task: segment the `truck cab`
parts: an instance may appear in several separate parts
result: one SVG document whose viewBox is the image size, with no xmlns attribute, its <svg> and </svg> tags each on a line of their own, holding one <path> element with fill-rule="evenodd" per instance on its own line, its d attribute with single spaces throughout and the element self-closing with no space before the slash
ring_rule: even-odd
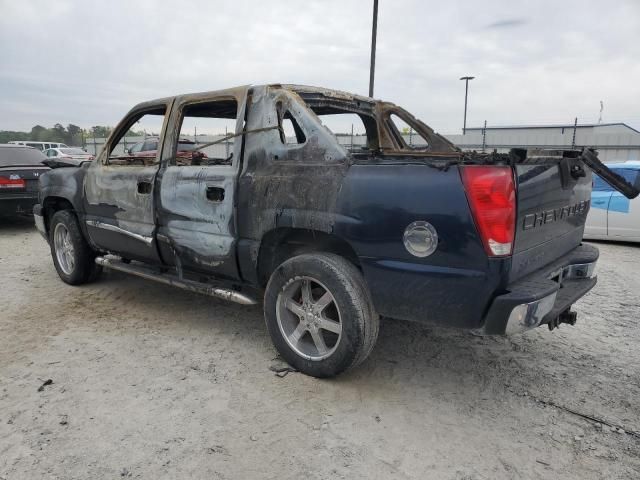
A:
<svg viewBox="0 0 640 480">
<path fill-rule="evenodd" d="M 362 362 L 374 346 L 381 316 L 461 328 L 485 334 L 516 333 L 545 324 L 555 329 L 560 323 L 576 323 L 570 306 L 594 286 L 597 249 L 581 243 L 591 192 L 591 173 L 579 151 L 536 153 L 516 150 L 507 155 L 464 153 L 405 110 L 393 104 L 330 89 L 280 84 L 237 88 L 158 99 L 135 106 L 115 128 L 96 161 L 76 169 L 57 169 L 40 178 L 40 203 L 34 210 L 37 226 L 51 245 L 54 264 L 62 280 L 73 285 L 92 281 L 106 267 L 243 304 L 263 303 L 268 331 L 279 353 L 298 370 L 319 377 L 337 374 Z M 143 124 L 158 138 L 154 157 L 124 150 L 119 143 L 133 126 Z M 341 143 L 327 125 L 333 122 L 347 132 L 346 118 L 358 122 L 361 135 Z M 193 135 L 195 146 L 185 153 L 179 142 L 195 130 L 220 134 L 206 140 Z M 407 127 L 414 135 L 409 143 L 402 133 Z"/>
</svg>

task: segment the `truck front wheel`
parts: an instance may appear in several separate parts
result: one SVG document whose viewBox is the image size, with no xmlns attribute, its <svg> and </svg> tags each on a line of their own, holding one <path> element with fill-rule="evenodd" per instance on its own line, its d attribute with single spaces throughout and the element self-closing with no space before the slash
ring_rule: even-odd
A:
<svg viewBox="0 0 640 480">
<path fill-rule="evenodd" d="M 374 309 L 361 273 L 355 266 L 340 256 L 324 253 L 315 253 L 296 256 L 284 262 L 273 272 L 266 288 L 264 307 L 267 327 L 276 349 L 287 362 L 301 372 L 316 377 L 331 377 L 359 364 L 369 355 L 377 339 L 379 324 L 379 318 Z"/>
<path fill-rule="evenodd" d="M 50 246 L 54 264 L 60 278 L 66 283 L 73 285 L 77 285 L 89 282 L 97 278 L 101 271 L 101 267 L 95 263 L 95 254 L 83 236 L 79 226 L 77 218 L 74 213 L 68 210 L 60 210 L 53 215 L 50 222 Z"/>
</svg>

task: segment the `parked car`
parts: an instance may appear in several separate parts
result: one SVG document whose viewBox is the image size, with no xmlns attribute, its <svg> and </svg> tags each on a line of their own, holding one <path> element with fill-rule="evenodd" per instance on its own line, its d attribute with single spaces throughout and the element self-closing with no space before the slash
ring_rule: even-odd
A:
<svg viewBox="0 0 640 480">
<path fill-rule="evenodd" d="M 0 215 L 31 214 L 34 205 L 38 203 L 38 177 L 50 169 L 41 163 L 46 158 L 39 150 L 26 146 L 11 144 L 0 144 Z"/>
<path fill-rule="evenodd" d="M 633 242 L 640 242 L 640 199 L 630 200 L 610 186 L 598 176 L 594 174 L 591 208 L 586 222 L 584 238 L 589 239 L 614 240 Z M 640 161 L 628 161 L 624 162 L 607 164 L 612 171 L 622 176 L 627 182 L 640 188 Z"/>
<path fill-rule="evenodd" d="M 599 250 L 581 242 L 591 194 L 591 167 L 607 173 L 592 150 L 541 153 L 515 149 L 508 154 L 464 153 L 407 111 L 391 103 L 322 88 L 266 84 L 148 101 L 133 108 L 114 130 L 97 160 L 78 169 L 56 169 L 41 177 L 40 203 L 34 209 L 35 223 L 50 244 L 54 266 L 63 282 L 75 285 L 94 280 L 104 267 L 243 304 L 263 303 L 267 328 L 278 352 L 296 369 L 317 377 L 333 376 L 364 361 L 375 345 L 381 316 L 467 329 L 483 334 L 512 334 L 546 324 L 551 329 L 577 320 L 571 306 L 596 284 L 594 270 Z M 233 156 L 227 164 L 209 165 L 181 162 L 179 155 L 181 125 L 203 118 L 233 122 Z M 164 125 L 153 162 L 145 165 L 114 153 L 129 127 L 149 114 Z M 366 148 L 351 153 L 322 122 L 323 115 L 351 114 L 362 120 L 367 139 Z M 401 119 L 422 139 L 419 145 L 406 145 L 396 120 Z M 613 177 L 610 181 L 633 196 L 639 192 Z"/>
<path fill-rule="evenodd" d="M 67 166 L 78 166 L 85 162 L 94 160 L 95 156 L 79 148 L 69 147 L 63 147 L 61 148 L 51 148 L 43 152 L 47 159 L 47 165 L 52 167 Z"/>
<path fill-rule="evenodd" d="M 52 148 L 63 148 L 68 146 L 64 143 L 54 142 L 48 142 L 32 141 L 28 140 L 26 141 L 10 141 L 9 144 L 11 144 L 27 146 L 38 149 L 42 151 Z"/>
<path fill-rule="evenodd" d="M 142 141 L 134 144 L 131 148 L 127 149 L 124 156 L 147 159 L 149 163 L 153 163 L 156 157 L 159 141 L 158 137 L 149 137 Z M 176 157 L 180 163 L 191 163 L 194 161 L 206 162 L 207 156 L 205 153 L 196 149 L 197 144 L 192 141 L 184 139 L 179 139 Z"/>
</svg>

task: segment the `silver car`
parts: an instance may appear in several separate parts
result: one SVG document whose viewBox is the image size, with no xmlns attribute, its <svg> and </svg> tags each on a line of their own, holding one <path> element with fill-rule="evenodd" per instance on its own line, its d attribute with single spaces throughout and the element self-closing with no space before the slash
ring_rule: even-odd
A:
<svg viewBox="0 0 640 480">
<path fill-rule="evenodd" d="M 59 165 L 78 166 L 87 161 L 92 161 L 95 157 L 91 154 L 79 148 L 69 147 L 62 147 L 58 148 L 52 148 L 48 149 L 43 152 L 49 162 L 46 164 L 55 163 Z"/>
</svg>

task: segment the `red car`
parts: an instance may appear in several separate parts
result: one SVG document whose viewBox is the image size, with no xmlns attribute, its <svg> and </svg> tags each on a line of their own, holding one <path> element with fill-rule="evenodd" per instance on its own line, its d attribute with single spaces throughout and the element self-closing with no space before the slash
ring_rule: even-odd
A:
<svg viewBox="0 0 640 480">
<path fill-rule="evenodd" d="M 203 151 L 193 150 L 198 146 L 195 142 L 181 138 L 178 143 L 178 151 L 176 156 L 177 164 L 180 165 L 182 159 L 188 165 L 196 165 L 202 163 L 206 163 L 207 156 Z M 148 137 L 143 141 L 137 143 L 130 148 L 126 150 L 126 157 L 143 158 L 156 159 L 159 140 L 157 137 Z"/>
</svg>

